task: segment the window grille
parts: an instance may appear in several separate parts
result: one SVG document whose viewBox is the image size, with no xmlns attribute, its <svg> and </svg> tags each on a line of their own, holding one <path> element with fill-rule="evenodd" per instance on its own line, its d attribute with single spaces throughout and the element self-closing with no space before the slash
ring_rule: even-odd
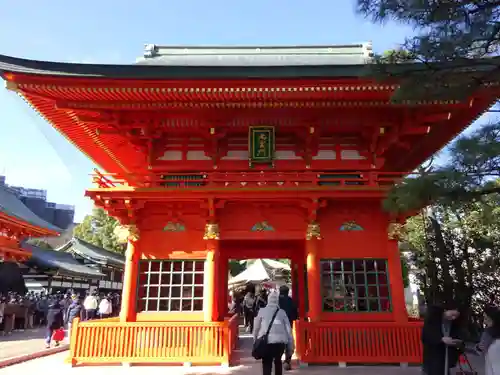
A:
<svg viewBox="0 0 500 375">
<path fill-rule="evenodd" d="M 141 312 L 175 312 L 180 311 L 184 312 L 203 311 L 204 262 L 204 260 L 141 260 L 139 263 L 139 271 L 137 307 L 137 311 Z"/>
<path fill-rule="evenodd" d="M 387 261 L 382 259 L 336 259 L 334 260 L 321 260 L 321 281 L 323 301 L 323 311 L 330 312 L 386 312 L 391 311 L 391 303 L 389 281 L 387 270 Z"/>
</svg>

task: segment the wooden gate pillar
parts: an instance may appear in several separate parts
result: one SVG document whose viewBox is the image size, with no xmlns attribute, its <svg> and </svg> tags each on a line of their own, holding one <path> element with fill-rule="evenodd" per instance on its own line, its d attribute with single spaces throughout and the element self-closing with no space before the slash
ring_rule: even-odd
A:
<svg viewBox="0 0 500 375">
<path fill-rule="evenodd" d="M 401 261 L 401 257 L 397 239 L 388 239 L 388 274 L 389 278 L 388 282 L 390 289 L 390 293 L 394 320 L 399 323 L 403 323 L 408 321 L 408 313 L 406 307 L 404 288 L 404 284 Z"/>
<path fill-rule="evenodd" d="M 219 299 L 220 291 L 218 274 L 217 270 L 221 269 L 220 268 L 219 233 L 219 228 L 217 223 L 207 223 L 205 227 L 205 233 L 203 238 L 206 242 L 206 248 L 207 252 L 204 271 L 204 299 L 203 303 L 204 319 L 205 322 L 216 321 L 219 319 Z"/>
<path fill-rule="evenodd" d="M 319 260 L 317 255 L 318 251 L 319 243 L 321 239 L 319 224 L 313 221 L 308 226 L 306 237 L 306 254 L 307 276 L 307 282 L 309 305 L 309 315 L 310 321 L 319 321 L 321 317 L 322 303 Z"/>
<path fill-rule="evenodd" d="M 135 225 L 129 225 L 128 228 L 126 259 L 124 272 L 123 287 L 121 300 L 120 321 L 125 322 L 136 321 L 137 312 L 136 309 L 137 287 L 138 271 L 138 263 L 140 254 L 137 248 L 139 240 L 139 233 Z"/>
<path fill-rule="evenodd" d="M 306 304 L 308 303 L 308 299 L 306 297 L 306 279 L 305 277 L 306 267 L 304 254 L 302 254 L 301 260 L 295 263 L 297 275 L 297 288 L 295 289 L 297 292 L 295 299 L 297 301 L 299 320 L 304 320 L 306 316 L 306 311 L 307 309 Z"/>
</svg>

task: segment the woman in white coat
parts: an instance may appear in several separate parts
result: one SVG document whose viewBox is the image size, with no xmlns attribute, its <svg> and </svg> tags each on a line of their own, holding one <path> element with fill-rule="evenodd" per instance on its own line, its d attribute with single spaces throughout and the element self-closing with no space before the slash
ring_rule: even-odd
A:
<svg viewBox="0 0 500 375">
<path fill-rule="evenodd" d="M 487 322 L 488 327 L 488 331 L 491 337 L 491 342 L 488 347 L 485 351 L 485 375 L 500 375 L 500 311 L 496 310 L 491 313 Z"/>
<path fill-rule="evenodd" d="M 277 291 L 272 291 L 268 297 L 267 306 L 260 309 L 254 323 L 254 329 L 253 333 L 254 341 L 266 334 L 269 327 L 270 327 L 268 338 L 268 349 L 267 353 L 262 359 L 262 375 L 271 375 L 273 364 L 274 364 L 275 375 L 283 375 L 283 370 L 282 357 L 285 352 L 291 357 L 294 351 L 294 342 L 290 323 L 287 315 L 285 311 L 279 307 L 279 295 Z M 273 317 L 276 313 L 276 315 L 273 321 Z"/>
</svg>

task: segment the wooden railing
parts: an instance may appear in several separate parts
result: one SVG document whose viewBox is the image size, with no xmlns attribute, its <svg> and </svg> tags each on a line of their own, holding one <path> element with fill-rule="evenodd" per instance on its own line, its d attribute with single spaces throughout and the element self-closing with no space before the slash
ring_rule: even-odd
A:
<svg viewBox="0 0 500 375">
<path fill-rule="evenodd" d="M 370 364 L 409 363 L 421 363 L 422 359 L 421 332 L 423 323 L 411 322 L 403 324 L 373 322 L 369 323 L 325 322 L 316 323 L 306 322 L 298 322 L 297 329 L 297 353 L 301 361 L 307 363 L 333 363 L 337 362 Z"/>
<path fill-rule="evenodd" d="M 81 322 L 76 318 L 72 328 L 69 360 L 73 365 L 80 364 L 107 363 L 163 363 L 220 364 L 229 365 L 231 353 L 237 342 L 237 332 L 235 335 L 235 321 L 230 319 L 223 322 L 138 322 L 97 321 Z"/>
<path fill-rule="evenodd" d="M 135 175 L 131 181 L 118 178 L 112 174 L 104 174 L 96 171 L 93 175 L 93 182 L 100 188 L 109 188 L 129 186 L 129 183 L 139 187 L 159 187 L 177 189 L 193 189 L 202 187 L 209 188 L 256 188 L 319 187 L 353 187 L 390 187 L 398 183 L 408 172 L 279 172 L 272 171 L 266 172 L 225 172 L 171 173 L 140 175 Z"/>
</svg>

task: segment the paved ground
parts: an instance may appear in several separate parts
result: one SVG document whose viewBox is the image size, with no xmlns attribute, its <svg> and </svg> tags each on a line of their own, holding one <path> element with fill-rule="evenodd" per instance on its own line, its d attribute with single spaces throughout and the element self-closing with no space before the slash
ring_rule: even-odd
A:
<svg viewBox="0 0 500 375">
<path fill-rule="evenodd" d="M 224 369 L 209 367 L 194 367 L 190 368 L 176 367 L 152 366 L 140 366 L 126 367 L 118 366 L 80 367 L 72 368 L 64 362 L 67 352 L 46 357 L 5 368 L 0 370 L 0 375 L 19 375 L 23 373 L 30 374 L 40 373 L 40 369 L 50 369 L 51 373 L 70 375 L 123 375 L 124 373 L 132 375 L 164 375 L 167 373 L 170 375 L 189 375 L 193 374 L 202 375 L 228 374 L 241 375 L 257 375 L 261 373 L 261 369 L 259 364 L 255 363 L 236 366 L 228 369 Z M 301 369 L 296 369 L 285 374 L 296 375 L 366 375 L 367 367 L 361 367 L 339 368 L 335 366 L 320 366 Z M 420 375 L 420 370 L 417 368 L 402 369 L 398 367 L 369 367 L 370 375 Z"/>
<path fill-rule="evenodd" d="M 132 375 L 152 375 L 159 374 L 164 375 L 166 371 L 171 375 L 210 375 L 219 374 L 252 375 L 261 374 L 261 366 L 250 356 L 251 338 L 243 333 L 239 347 L 235 355 L 235 366 L 228 369 L 209 367 L 176 367 L 154 366 L 134 366 L 130 367 L 114 366 L 104 366 L 80 367 L 72 368 L 63 362 L 69 353 L 65 352 L 0 369 L 0 375 L 18 375 L 22 373 L 38 373 L 42 369 L 50 369 L 51 373 L 62 373 L 66 375 L 116 375 L 126 373 Z M 420 367 L 399 368 L 399 366 L 389 367 L 372 366 L 366 367 L 361 366 L 342 368 L 335 366 L 311 366 L 307 368 L 297 368 L 284 374 L 297 375 L 366 375 L 367 370 L 372 375 L 421 375 Z M 0 359 L 34 352 L 44 349 L 43 336 L 43 330 L 32 330 L 22 333 L 20 332 L 7 337 L 0 337 Z M 470 356 L 474 366 L 478 371 L 480 375 L 484 374 L 481 363 L 481 358 Z"/>
<path fill-rule="evenodd" d="M 45 348 L 44 337 L 45 329 L 39 328 L 37 329 L 27 330 L 23 332 L 16 331 L 7 336 L 0 336 L 0 360 L 2 359 L 9 358 L 40 351 Z"/>
</svg>

